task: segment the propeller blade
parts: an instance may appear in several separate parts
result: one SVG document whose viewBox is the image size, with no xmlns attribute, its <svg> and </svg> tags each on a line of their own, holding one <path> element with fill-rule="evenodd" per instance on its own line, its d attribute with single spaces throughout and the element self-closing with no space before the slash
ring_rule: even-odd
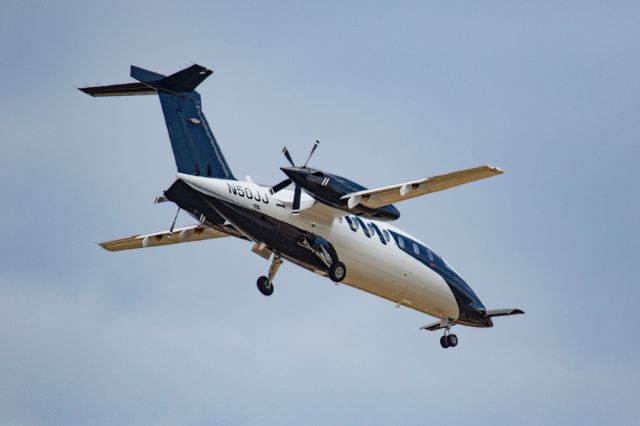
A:
<svg viewBox="0 0 640 426">
<path fill-rule="evenodd" d="M 294 198 L 293 200 L 292 211 L 293 214 L 298 214 L 300 209 L 301 188 L 299 185 L 295 185 Z"/>
<path fill-rule="evenodd" d="M 285 146 L 282 151 L 282 152 L 285 156 L 289 162 L 292 166 L 293 167 L 295 167 L 295 165 L 289 152 L 286 146 Z"/>
<path fill-rule="evenodd" d="M 270 191 L 272 195 L 280 191 L 288 186 L 292 183 L 291 179 L 286 179 L 271 187 Z"/>
<path fill-rule="evenodd" d="M 306 161 L 303 166 L 303 168 L 307 166 L 307 164 L 311 158 L 318 146 L 320 142 L 318 141 L 320 140 L 316 140 Z"/>
</svg>

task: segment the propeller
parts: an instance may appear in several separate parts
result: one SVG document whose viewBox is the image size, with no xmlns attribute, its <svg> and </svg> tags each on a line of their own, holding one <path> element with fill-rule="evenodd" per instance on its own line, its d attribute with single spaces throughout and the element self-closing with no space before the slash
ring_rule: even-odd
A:
<svg viewBox="0 0 640 426">
<path fill-rule="evenodd" d="M 292 210 L 293 214 L 298 214 L 300 206 L 301 192 L 302 188 L 298 185 L 294 183 L 294 197 L 293 201 Z M 293 182 L 289 177 L 273 186 L 270 190 L 271 194 L 274 194 L 289 186 Z M 312 156 L 316 150 L 320 142 L 316 140 L 311 150 L 307 159 L 302 168 L 306 168 Z M 294 162 L 286 146 L 282 149 L 282 152 L 292 167 L 297 167 Z"/>
</svg>

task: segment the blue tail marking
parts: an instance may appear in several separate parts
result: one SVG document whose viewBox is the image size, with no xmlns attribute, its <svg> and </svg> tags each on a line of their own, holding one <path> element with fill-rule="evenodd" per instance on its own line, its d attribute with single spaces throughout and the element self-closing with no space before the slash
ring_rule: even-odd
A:
<svg viewBox="0 0 640 426">
<path fill-rule="evenodd" d="M 158 94 L 162 107 L 177 168 L 180 173 L 225 179 L 235 180 L 202 110 L 200 94 L 194 89 L 213 72 L 206 68 L 196 64 L 168 76 L 161 75 L 135 66 L 131 66 L 131 77 L 141 82 L 106 86 L 80 88 L 80 90 L 92 96 L 114 96 Z"/>
</svg>

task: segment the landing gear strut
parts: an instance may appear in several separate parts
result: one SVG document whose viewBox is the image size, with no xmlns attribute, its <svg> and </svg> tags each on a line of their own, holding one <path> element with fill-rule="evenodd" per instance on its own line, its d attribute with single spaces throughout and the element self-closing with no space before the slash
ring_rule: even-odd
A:
<svg viewBox="0 0 640 426">
<path fill-rule="evenodd" d="M 274 292 L 273 280 L 278 270 L 283 263 L 283 259 L 277 254 L 275 254 L 269 268 L 268 276 L 262 276 L 258 278 L 257 283 L 258 290 L 265 296 L 269 296 Z"/>
<path fill-rule="evenodd" d="M 337 283 L 343 281 L 346 275 L 346 265 L 340 261 L 334 248 L 325 240 L 315 235 L 311 241 L 306 238 L 302 238 L 301 245 L 315 254 L 328 268 L 328 275 L 331 280 Z"/>
<path fill-rule="evenodd" d="M 448 322 L 443 336 L 441 337 L 440 342 L 441 346 L 444 348 L 455 347 L 458 343 L 458 339 L 456 335 L 454 334 L 450 334 L 449 335 L 452 324 L 451 322 Z"/>
</svg>

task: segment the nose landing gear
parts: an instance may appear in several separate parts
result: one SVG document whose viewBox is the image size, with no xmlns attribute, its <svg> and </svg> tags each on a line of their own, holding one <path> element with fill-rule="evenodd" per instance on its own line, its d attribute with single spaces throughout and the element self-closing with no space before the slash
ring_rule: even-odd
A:
<svg viewBox="0 0 640 426">
<path fill-rule="evenodd" d="M 449 321 L 448 321 L 446 326 L 445 328 L 444 335 L 441 337 L 440 342 L 441 346 L 446 349 L 446 348 L 453 347 L 457 346 L 458 342 L 458 337 L 454 334 L 450 334 L 450 330 L 453 324 Z"/>
<path fill-rule="evenodd" d="M 444 334 L 440 339 L 440 345 L 444 348 L 454 347 L 458 345 L 458 337 L 454 334 L 450 334 L 451 327 L 455 324 L 449 319 L 444 318 L 441 321 L 426 325 L 420 328 L 421 330 L 434 331 L 442 329 L 445 329 Z"/>
<path fill-rule="evenodd" d="M 456 335 L 454 334 L 451 334 L 447 335 L 443 335 L 440 339 L 440 343 L 443 348 L 455 347 L 458 343 L 458 339 Z"/>
<path fill-rule="evenodd" d="M 270 296 L 274 291 L 273 280 L 278 270 L 283 263 L 283 259 L 276 253 L 269 268 L 268 276 L 262 276 L 258 278 L 257 283 L 257 288 L 262 294 L 266 296 Z"/>
</svg>

